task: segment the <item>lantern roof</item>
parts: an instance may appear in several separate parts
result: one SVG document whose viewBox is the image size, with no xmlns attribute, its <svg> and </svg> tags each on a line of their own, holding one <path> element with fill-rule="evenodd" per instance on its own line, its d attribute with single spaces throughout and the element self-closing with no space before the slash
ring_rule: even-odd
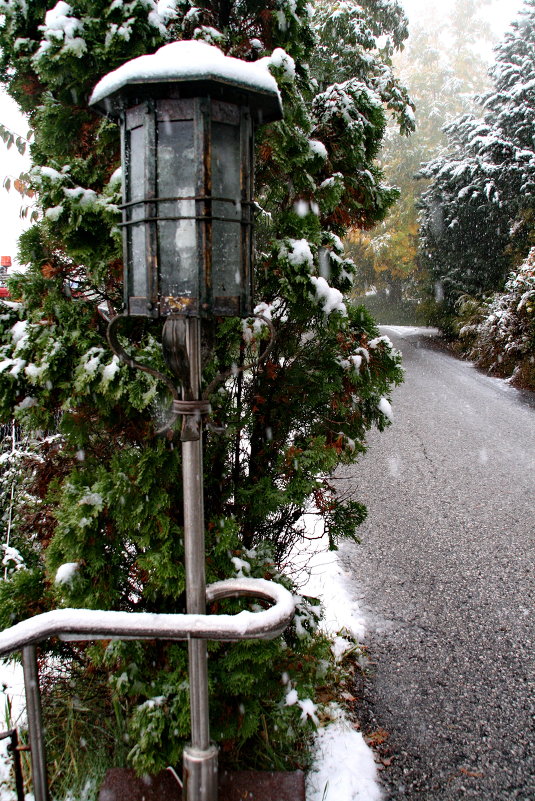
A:
<svg viewBox="0 0 535 801">
<path fill-rule="evenodd" d="M 148 97 L 160 97 L 168 93 L 171 85 L 177 88 L 180 96 L 190 96 L 206 93 L 231 102 L 246 102 L 256 112 L 259 122 L 266 122 L 282 119 L 282 108 L 277 83 L 268 68 L 269 58 L 264 58 L 254 62 L 248 62 L 226 55 L 218 48 L 202 41 L 186 40 L 167 44 L 152 54 L 134 58 L 103 77 L 95 87 L 88 103 L 105 116 L 117 117 L 125 106 Z"/>
</svg>

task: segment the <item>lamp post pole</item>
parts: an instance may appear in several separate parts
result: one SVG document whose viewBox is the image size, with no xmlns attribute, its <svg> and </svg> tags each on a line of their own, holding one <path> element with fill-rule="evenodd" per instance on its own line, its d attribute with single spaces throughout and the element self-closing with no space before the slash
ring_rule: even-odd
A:
<svg viewBox="0 0 535 801">
<path fill-rule="evenodd" d="M 217 801 L 217 748 L 210 744 L 209 725 L 207 653 L 207 644 L 205 640 L 190 638 L 188 643 L 191 722 L 191 743 L 184 751 L 183 767 L 184 785 L 184 801 Z M 191 614 L 206 614 L 206 602 L 202 440 L 202 420 L 198 417 L 199 439 L 182 441 L 183 500 L 184 508 L 184 536 L 187 612 Z M 189 364 L 190 384 L 194 400 L 200 400 L 201 367 L 200 360 L 200 319 L 192 317 L 186 320 L 186 350 Z"/>
</svg>

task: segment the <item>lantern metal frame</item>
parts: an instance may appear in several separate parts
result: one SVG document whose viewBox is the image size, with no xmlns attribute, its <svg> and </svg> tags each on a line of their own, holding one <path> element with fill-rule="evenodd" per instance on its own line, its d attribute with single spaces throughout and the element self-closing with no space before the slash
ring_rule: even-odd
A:
<svg viewBox="0 0 535 801">
<path fill-rule="evenodd" d="M 120 124 L 123 188 L 122 219 L 124 266 L 124 309 L 127 316 L 164 317 L 175 315 L 202 317 L 249 316 L 252 310 L 254 200 L 253 195 L 254 157 L 254 130 L 259 124 L 282 119 L 282 107 L 274 79 L 258 82 L 258 64 L 238 61 L 201 42 L 178 42 L 161 49 L 176 47 L 178 57 L 181 45 L 201 47 L 201 55 L 212 59 L 214 50 L 220 57 L 206 70 L 200 63 L 193 74 L 178 63 L 174 70 L 164 69 L 148 80 L 131 73 L 126 65 L 116 71 L 118 79 L 109 83 L 106 77 L 97 85 L 89 102 L 92 108 Z M 186 139 L 192 154 L 188 161 L 184 141 L 181 149 L 171 147 L 171 137 Z M 130 64 L 158 59 L 159 53 L 133 60 Z M 170 236 L 174 231 L 176 248 L 171 245 Z M 235 161 L 228 170 L 224 159 Z"/>
<path fill-rule="evenodd" d="M 125 284 L 125 307 L 130 315 L 157 317 L 178 314 L 189 316 L 243 316 L 250 313 L 252 301 L 252 228 L 254 224 L 252 195 L 253 155 L 252 117 L 249 108 L 213 99 L 208 95 L 195 98 L 148 99 L 124 112 L 122 144 L 122 163 L 129 164 L 134 156 L 132 142 L 133 131 L 142 128 L 145 153 L 155 152 L 155 159 L 146 158 L 143 197 L 129 200 L 121 206 L 123 213 L 123 247 L 127 269 Z M 175 122 L 191 123 L 194 157 L 200 167 L 196 170 L 194 194 L 160 196 L 158 191 L 159 129 Z M 191 228 L 195 233 L 197 257 L 197 275 L 192 275 L 192 284 L 198 287 L 197 297 L 183 292 L 172 292 L 172 280 L 165 285 L 162 261 L 164 257 L 163 233 L 166 223 L 191 221 Z M 235 142 L 239 145 L 239 199 L 214 194 L 214 126 L 223 125 L 240 130 Z M 214 282 L 214 258 L 218 257 L 215 239 L 218 223 L 239 227 L 239 276 L 234 296 L 218 295 Z M 146 296 L 136 296 L 132 286 L 136 279 L 134 257 L 134 228 L 144 232 L 146 274 L 145 278 Z M 130 170 L 124 177 L 124 198 L 133 196 L 132 175 Z M 166 252 L 165 259 L 171 258 L 172 254 Z"/>
</svg>

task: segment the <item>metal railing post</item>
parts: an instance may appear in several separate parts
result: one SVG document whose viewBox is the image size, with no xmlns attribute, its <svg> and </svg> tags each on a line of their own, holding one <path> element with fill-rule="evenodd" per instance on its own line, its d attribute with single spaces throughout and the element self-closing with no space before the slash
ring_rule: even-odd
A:
<svg viewBox="0 0 535 801">
<path fill-rule="evenodd" d="M 42 719 L 41 700 L 36 652 L 36 646 L 33 644 L 22 647 L 22 655 L 29 737 L 32 771 L 34 801 L 49 801 L 44 738 Z"/>
<path fill-rule="evenodd" d="M 183 759 L 184 787 L 184 801 L 217 801 L 217 749 L 210 744 L 209 725 L 207 649 L 206 640 L 190 638 L 188 642 L 191 721 L 191 744 L 185 748 Z M 202 437 L 202 422 L 199 418 L 199 439 L 182 442 L 185 565 L 187 610 L 188 614 L 206 614 L 206 602 L 203 478 Z M 186 345 L 190 369 L 190 382 L 194 400 L 200 400 L 201 366 L 200 320 L 196 318 L 187 318 Z"/>
<path fill-rule="evenodd" d="M 21 748 L 19 744 L 17 728 L 0 733 L 0 740 L 10 739 L 7 749 L 8 753 L 12 754 L 13 760 L 13 768 L 17 801 L 24 801 L 24 784 L 21 763 L 21 750 L 29 750 L 29 747 L 25 746 Z"/>
</svg>

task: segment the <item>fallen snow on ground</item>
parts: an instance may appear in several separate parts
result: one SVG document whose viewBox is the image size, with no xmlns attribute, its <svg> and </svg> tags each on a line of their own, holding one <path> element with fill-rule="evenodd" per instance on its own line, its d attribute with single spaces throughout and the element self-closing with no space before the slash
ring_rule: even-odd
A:
<svg viewBox="0 0 535 801">
<path fill-rule="evenodd" d="M 340 563 L 337 552 L 327 550 L 328 546 L 326 539 L 319 530 L 320 523 L 313 514 L 306 514 L 303 519 L 309 538 L 296 545 L 289 559 L 297 575 L 297 579 L 302 594 L 320 598 L 324 608 L 324 630 L 333 636 L 345 630 L 357 640 L 361 640 L 365 632 L 365 619 L 356 601 L 352 598 L 349 590 L 347 573 Z"/>
<path fill-rule="evenodd" d="M 0 694 L 0 732 L 12 725 L 17 725 L 21 717 L 24 717 L 25 707 L 24 686 L 22 666 L 15 662 L 0 660 L 0 687 L 2 691 Z M 7 713 L 8 705 L 11 707 L 10 716 Z"/>
<path fill-rule="evenodd" d="M 307 801 L 378 801 L 383 797 L 378 781 L 378 773 L 372 750 L 365 742 L 362 733 L 355 730 L 342 709 L 336 708 L 334 721 L 317 731 L 314 745 L 315 751 L 313 763 L 307 777 L 306 794 Z M 302 542 L 296 545 L 289 559 L 293 574 L 301 578 L 300 593 L 320 598 L 324 608 L 324 630 L 333 637 L 335 656 L 339 657 L 351 644 L 343 634 L 362 640 L 366 628 L 365 619 L 357 603 L 352 596 L 347 575 L 340 562 L 336 552 L 326 550 L 328 546 L 320 524 L 315 514 L 306 514 L 303 519 L 306 533 Z"/>
<path fill-rule="evenodd" d="M 435 327 L 413 326 L 391 325 L 384 324 L 379 326 L 380 331 L 392 332 L 400 336 L 424 335 L 432 337 L 440 335 L 439 329 Z"/>
<path fill-rule="evenodd" d="M 383 797 L 377 782 L 377 769 L 372 752 L 365 742 L 361 733 L 354 730 L 348 720 L 340 712 L 340 718 L 317 731 L 315 744 L 316 752 L 314 764 L 307 777 L 306 801 L 378 801 Z"/>
<path fill-rule="evenodd" d="M 25 715 L 25 708 L 23 674 L 21 665 L 11 662 L 0 660 L 0 731 L 5 731 L 14 726 L 18 725 L 20 721 Z M 9 739 L 0 740 L 0 801 L 16 801 L 16 793 L 11 787 L 12 758 L 7 751 Z M 25 801 L 33 801 L 33 795 L 27 793 Z"/>
</svg>

